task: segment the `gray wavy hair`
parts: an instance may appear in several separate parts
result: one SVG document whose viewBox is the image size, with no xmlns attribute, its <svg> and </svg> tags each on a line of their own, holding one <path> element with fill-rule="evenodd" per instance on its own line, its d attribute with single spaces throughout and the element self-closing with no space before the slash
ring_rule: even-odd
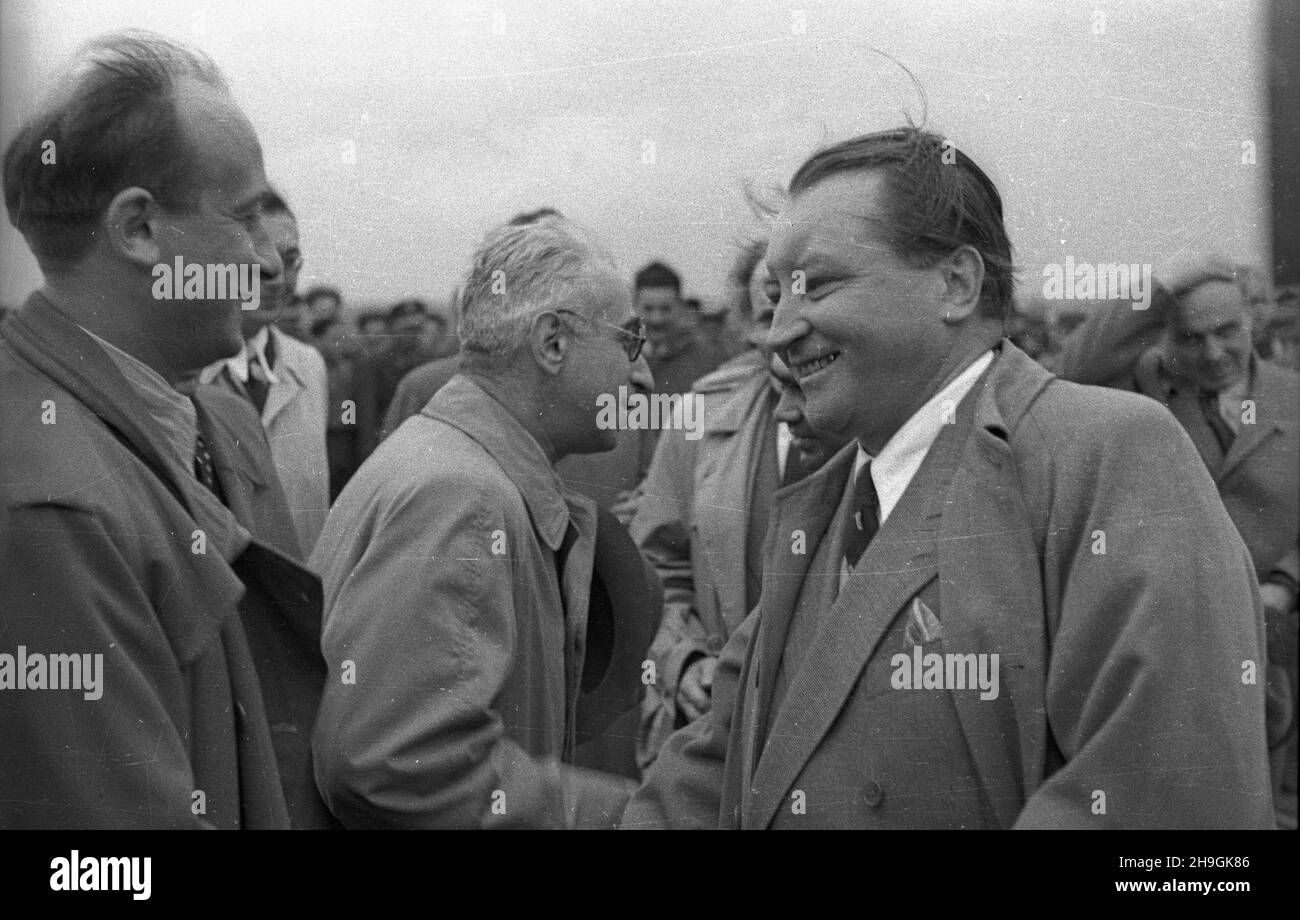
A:
<svg viewBox="0 0 1300 920">
<path fill-rule="evenodd" d="M 475 251 L 459 304 L 459 337 L 463 353 L 462 366 L 489 372 L 505 369 L 525 343 L 535 317 L 548 310 L 579 309 L 590 299 L 590 282 L 595 275 L 617 270 L 611 255 L 593 241 L 589 233 L 568 219 L 558 215 L 550 215 L 525 224 L 507 223 L 491 230 Z"/>
</svg>

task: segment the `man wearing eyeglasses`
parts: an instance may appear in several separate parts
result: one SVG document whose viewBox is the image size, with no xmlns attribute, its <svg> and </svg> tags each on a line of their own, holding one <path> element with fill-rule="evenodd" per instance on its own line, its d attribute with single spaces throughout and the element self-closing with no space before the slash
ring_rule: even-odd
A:
<svg viewBox="0 0 1300 920">
<path fill-rule="evenodd" d="M 241 332 L 245 345 L 239 354 L 205 368 L 199 376 L 200 382 L 225 388 L 249 400 L 262 420 L 274 464 L 285 493 L 303 558 L 311 553 L 329 510 L 329 472 L 326 444 L 328 381 L 323 356 L 314 348 L 287 335 L 275 326 L 280 315 L 294 295 L 302 262 L 296 218 L 281 196 L 274 194 L 265 209 L 267 229 L 284 265 L 280 275 L 262 279 L 261 308 L 241 311 Z"/>
<path fill-rule="evenodd" d="M 461 369 L 425 406 L 384 441 L 339 494 L 311 561 L 326 585 L 322 649 L 331 670 L 314 737 L 318 786 L 335 815 L 352 827 L 613 827 L 631 790 L 632 781 L 577 766 L 580 743 L 610 723 L 586 720 L 584 703 L 606 674 L 638 676 L 654 625 L 641 642 L 607 643 L 594 578 L 602 570 L 595 503 L 565 488 L 553 467 L 564 456 L 610 450 L 618 433 L 598 426 L 598 398 L 624 387 L 653 387 L 628 294 L 609 255 L 573 224 L 558 216 L 492 230 L 474 254 L 461 303 Z M 653 624 L 657 606 L 645 564 L 624 532 L 628 573 L 603 578 L 605 605 L 626 595 L 647 606 L 640 620 Z M 635 710 L 636 688 L 619 694 L 620 708 Z M 618 649 L 635 651 L 631 665 L 619 657 Z"/>
</svg>

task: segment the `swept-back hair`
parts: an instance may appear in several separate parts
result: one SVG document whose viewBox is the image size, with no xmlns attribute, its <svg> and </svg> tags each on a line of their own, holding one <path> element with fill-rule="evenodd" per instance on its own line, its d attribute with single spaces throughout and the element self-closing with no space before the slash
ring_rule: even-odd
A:
<svg viewBox="0 0 1300 920">
<path fill-rule="evenodd" d="M 910 126 L 862 135 L 822 149 L 804 162 L 790 182 L 789 193 L 794 198 L 830 177 L 849 172 L 873 170 L 884 174 L 887 193 L 884 233 L 895 254 L 918 267 L 928 267 L 964 244 L 973 247 L 983 259 L 985 271 L 979 306 L 984 316 L 1003 319 L 1012 307 L 1015 284 L 1011 242 L 1005 228 L 1002 201 L 995 184 L 975 162 L 940 135 Z"/>
<path fill-rule="evenodd" d="M 193 204 L 196 153 L 184 136 L 175 103 L 175 86 L 188 77 L 226 92 L 227 86 L 218 68 L 206 55 L 153 33 L 135 30 L 99 36 L 82 46 L 54 92 L 12 140 L 3 155 L 4 200 L 11 222 L 24 236 L 44 271 L 76 265 L 91 249 L 96 225 L 116 193 L 133 185 L 148 189 L 163 206 L 182 208 Z"/>
</svg>

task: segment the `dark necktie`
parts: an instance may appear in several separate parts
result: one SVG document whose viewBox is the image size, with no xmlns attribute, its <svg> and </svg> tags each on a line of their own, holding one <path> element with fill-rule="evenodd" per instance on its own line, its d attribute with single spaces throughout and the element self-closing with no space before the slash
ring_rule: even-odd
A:
<svg viewBox="0 0 1300 920">
<path fill-rule="evenodd" d="M 1230 426 L 1223 418 L 1219 411 L 1219 401 L 1218 394 L 1206 391 L 1202 391 L 1200 395 L 1200 405 L 1203 416 L 1214 434 L 1222 451 L 1226 454 L 1229 450 L 1235 438 L 1235 434 Z"/>
<path fill-rule="evenodd" d="M 251 400 L 260 414 L 263 410 L 266 402 L 270 384 L 266 377 L 262 362 L 258 361 L 255 355 L 249 355 L 249 377 L 245 386 Z M 268 333 L 266 344 L 263 352 L 265 364 L 265 368 L 273 369 L 275 356 L 274 337 Z"/>
<path fill-rule="evenodd" d="M 870 472 L 870 461 L 858 473 L 854 486 L 850 511 L 845 525 L 843 541 L 844 555 L 850 569 L 855 568 L 863 553 L 878 529 L 879 523 L 879 510 L 878 497 Z"/>
<path fill-rule="evenodd" d="M 196 479 L 217 497 L 224 505 L 224 495 L 215 471 L 215 466 L 211 453 L 201 433 L 196 436 L 194 460 L 194 471 Z"/>
</svg>

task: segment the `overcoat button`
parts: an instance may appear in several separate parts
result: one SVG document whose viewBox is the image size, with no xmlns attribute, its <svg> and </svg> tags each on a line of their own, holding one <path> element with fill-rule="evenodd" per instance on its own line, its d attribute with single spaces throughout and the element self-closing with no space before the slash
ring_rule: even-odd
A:
<svg viewBox="0 0 1300 920">
<path fill-rule="evenodd" d="M 862 793 L 865 801 L 868 806 L 874 808 L 879 807 L 884 797 L 884 791 L 882 786 L 876 781 L 869 781 L 863 788 Z"/>
</svg>

